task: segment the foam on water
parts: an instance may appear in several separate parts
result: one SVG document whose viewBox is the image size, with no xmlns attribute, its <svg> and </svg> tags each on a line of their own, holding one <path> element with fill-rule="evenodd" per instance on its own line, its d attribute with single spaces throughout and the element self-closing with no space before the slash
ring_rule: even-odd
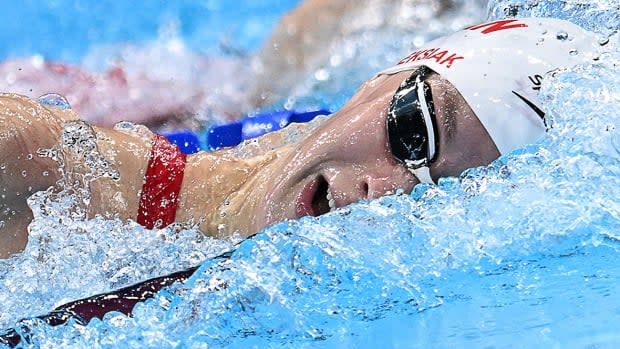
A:
<svg viewBox="0 0 620 349">
<path fill-rule="evenodd" d="M 620 71 L 620 55 L 614 47 L 618 37 L 612 36 L 600 47 L 609 51 L 590 64 L 547 75 L 540 93 L 554 126 L 541 142 L 503 157 L 486 167 L 469 170 L 458 178 L 442 179 L 438 186 L 419 185 L 411 195 L 395 195 L 356 204 L 321 217 L 281 223 L 234 247 L 235 242 L 205 239 L 195 230 L 177 227 L 156 231 L 145 230 L 131 222 L 84 218 L 76 193 L 39 193 L 30 200 L 35 216 L 27 251 L 0 264 L 0 327 L 11 326 L 21 317 L 43 313 L 66 301 L 111 289 L 207 260 L 189 281 L 159 293 L 157 297 L 136 307 L 133 318 L 111 313 L 102 321 L 94 320 L 87 327 L 73 323 L 53 328 L 30 319 L 19 322 L 20 331 L 28 332 L 32 346 L 111 347 L 273 348 L 336 347 L 374 348 L 381 347 L 616 347 L 620 342 L 615 323 L 618 308 L 620 239 Z M 599 17 L 578 13 L 576 23 L 595 29 Z M 501 13 L 506 3 L 498 0 L 489 6 L 490 13 Z M 566 12 L 577 2 L 547 2 Z M 235 250 L 228 259 L 206 259 L 229 249 Z M 521 1 L 520 5 L 535 10 L 533 2 Z M 604 29 L 598 32 L 605 37 L 611 34 Z M 600 0 L 600 10 L 609 4 Z"/>
<path fill-rule="evenodd" d="M 78 63 L 84 55 L 96 45 L 122 42 L 130 38 L 134 41 L 147 42 L 155 38 L 160 34 L 173 28 L 184 38 L 186 43 L 196 51 L 213 53 L 225 50 L 234 50 L 242 52 L 250 52 L 258 47 L 279 16 L 297 5 L 297 0 L 246 1 L 242 0 L 237 2 L 180 0 L 162 3 L 158 2 L 147 3 L 131 6 L 113 1 L 100 1 L 95 3 L 77 0 L 65 0 L 43 1 L 24 0 L 17 6 L 6 6 L 0 15 L 0 37 L 3 42 L 12 44 L 0 46 L 0 58 L 5 59 L 11 57 L 29 55 L 36 53 L 47 59 Z M 15 21 L 14 18 L 27 18 L 34 19 L 25 26 L 21 21 Z M 27 29 L 28 35 L 15 39 L 15 33 L 22 33 Z"/>
<path fill-rule="evenodd" d="M 86 219 L 90 197 L 88 189 L 89 182 L 101 177 L 118 178 L 118 172 L 109 166 L 96 149 L 95 136 L 91 127 L 81 120 L 66 123 L 60 148 L 39 150 L 38 155 L 49 157 L 58 161 L 63 177 L 58 187 L 65 188 L 57 193 L 51 188 L 44 192 L 39 192 L 30 197 L 28 203 L 35 217 L 29 228 L 29 242 L 24 252 L 6 260 L 0 260 L 1 284 L 0 301 L 3 310 L 0 314 L 0 327 L 6 327 L 27 314 L 45 313 L 56 306 L 74 299 L 120 287 L 194 265 L 231 247 L 237 239 L 216 240 L 203 236 L 198 230 L 180 226 L 175 226 L 161 230 L 147 230 L 132 221 L 108 220 L 98 217 Z M 83 168 L 76 168 L 75 163 L 82 164 Z"/>
<path fill-rule="evenodd" d="M 343 29 L 343 33 L 334 33 L 334 39 L 325 46 L 326 58 L 319 64 L 310 65 L 313 70 L 292 87 L 282 103 L 285 107 L 292 108 L 308 105 L 327 105 L 338 108 L 356 91 L 360 84 L 372 77 L 375 73 L 393 65 L 409 54 L 437 37 L 451 33 L 466 26 L 484 21 L 485 16 L 484 11 L 485 0 L 454 0 L 447 2 L 440 2 L 429 0 L 418 0 L 409 2 L 390 1 L 386 2 L 370 2 L 368 7 L 361 8 L 344 19 L 348 25 Z"/>
<path fill-rule="evenodd" d="M 581 0 L 547 0 L 543 1 L 533 0 L 495 0 L 488 3 L 488 19 L 497 19 L 511 17 L 551 17 L 569 20 L 591 31 L 599 33 L 603 36 L 610 36 L 618 32 L 620 20 L 619 8 L 618 2 L 614 0 L 599 0 L 590 2 Z"/>
</svg>

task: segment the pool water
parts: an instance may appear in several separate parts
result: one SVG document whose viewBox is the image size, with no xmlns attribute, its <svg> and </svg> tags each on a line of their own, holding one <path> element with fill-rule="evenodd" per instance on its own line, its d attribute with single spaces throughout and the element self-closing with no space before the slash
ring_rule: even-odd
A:
<svg viewBox="0 0 620 349">
<path fill-rule="evenodd" d="M 572 20 L 599 33 L 602 53 L 596 62 L 546 76 L 540 93 L 554 126 L 544 140 L 504 156 L 487 167 L 468 170 L 458 178 L 442 179 L 438 186 L 418 185 L 411 195 L 394 195 L 353 205 L 318 218 L 308 218 L 273 225 L 250 240 L 212 240 L 189 228 L 177 235 L 173 230 L 147 231 L 133 223 L 97 218 L 86 220 L 79 208 L 80 192 L 40 193 L 30 199 L 35 216 L 27 251 L 0 264 L 0 327 L 15 327 L 29 335 L 32 347 L 279 348 L 617 348 L 620 342 L 616 321 L 620 313 L 619 279 L 620 235 L 620 81 L 617 29 L 620 25 L 620 10 L 612 1 L 539 1 L 496 0 L 487 5 L 490 19 L 518 15 L 551 16 Z M 132 318 L 113 313 L 84 327 L 74 323 L 52 328 L 26 317 L 41 314 L 70 300 L 109 290 L 199 263 L 201 269 L 184 284 L 175 285 L 137 307 Z M 329 67 L 330 81 L 322 80 L 322 73 L 303 82 L 310 97 L 295 95 L 294 105 L 317 99 L 336 107 L 351 89 L 335 67 Z M 264 26 L 293 3 L 282 4 L 265 18 Z M 234 250 L 229 260 L 208 259 L 226 250 Z M 388 59 L 386 54 L 367 48 L 378 63 Z M 79 61 L 83 51 L 76 52 L 59 58 Z M 364 36 L 353 36 L 351 45 L 365 45 Z M 368 76 L 367 65 L 352 65 Z M 227 287 L 216 291 L 212 286 L 226 281 Z M 337 97 L 329 98 L 327 94 L 338 90 Z M 145 33 L 137 40 L 149 40 Z"/>
<path fill-rule="evenodd" d="M 61 0 L 40 1 L 26 0 L 4 7 L 0 17 L 0 38 L 5 44 L 0 47 L 0 59 L 37 54 L 47 59 L 78 63 L 93 49 L 102 45 L 127 42 L 148 43 L 164 35 L 169 35 L 171 31 L 183 38 L 184 43 L 194 51 L 202 53 L 214 53 L 222 49 L 228 41 L 234 49 L 244 52 L 256 50 L 279 17 L 297 4 L 296 0 L 243 1 L 233 2 L 213 0 L 205 1 L 180 0 L 163 2 L 149 0 L 134 4 L 113 1 Z M 14 18 L 24 18 L 30 21 L 15 21 Z"/>
</svg>

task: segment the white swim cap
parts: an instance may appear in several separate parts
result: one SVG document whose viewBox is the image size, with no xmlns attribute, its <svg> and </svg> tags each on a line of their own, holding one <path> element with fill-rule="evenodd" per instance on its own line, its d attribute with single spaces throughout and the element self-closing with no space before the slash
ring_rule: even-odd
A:
<svg viewBox="0 0 620 349">
<path fill-rule="evenodd" d="M 595 35 L 567 21 L 545 18 L 526 18 L 501 20 L 473 26 L 433 41 L 403 59 L 396 66 L 382 71 L 378 75 L 392 74 L 403 71 L 413 70 L 422 65 L 429 67 L 454 85 L 475 113 L 502 154 L 535 141 L 545 132 L 547 126 L 537 94 L 543 77 L 547 72 L 560 68 L 569 67 L 592 60 L 597 51 L 597 39 Z"/>
</svg>

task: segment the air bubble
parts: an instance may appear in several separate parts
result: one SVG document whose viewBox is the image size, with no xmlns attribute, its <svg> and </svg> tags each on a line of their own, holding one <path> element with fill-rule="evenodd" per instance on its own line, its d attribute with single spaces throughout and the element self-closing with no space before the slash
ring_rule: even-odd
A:
<svg viewBox="0 0 620 349">
<path fill-rule="evenodd" d="M 222 235 L 225 232 L 226 226 L 225 224 L 218 224 L 217 228 L 218 232 L 218 234 Z"/>
<path fill-rule="evenodd" d="M 296 101 L 296 99 L 294 96 L 290 96 L 285 103 L 284 106 L 285 109 L 293 109 L 295 105 Z"/>
<path fill-rule="evenodd" d="M 100 154 L 97 148 L 97 138 L 93 130 L 88 124 L 83 121 L 72 121 L 66 123 L 64 127 L 64 131 L 62 135 L 62 146 L 75 155 L 81 157 L 84 165 L 89 169 L 88 178 L 93 179 L 104 177 L 115 179 L 120 178 L 120 173 L 108 163 L 104 156 Z"/>
<path fill-rule="evenodd" d="M 333 67 L 337 67 L 341 65 L 343 60 L 341 55 L 337 54 L 335 54 L 330 57 L 330 65 Z"/>
<path fill-rule="evenodd" d="M 565 31 L 560 31 L 556 34 L 556 38 L 561 41 L 564 41 L 568 39 L 568 33 Z"/>
<path fill-rule="evenodd" d="M 116 123 L 113 128 L 117 130 L 132 131 L 136 126 L 135 124 L 129 121 L 121 121 L 117 123 Z"/>
<path fill-rule="evenodd" d="M 63 110 L 72 109 L 68 101 L 64 96 L 54 93 L 51 93 L 40 96 L 37 101 L 41 104 Z"/>
<path fill-rule="evenodd" d="M 314 76 L 316 80 L 321 81 L 325 81 L 329 79 L 330 77 L 330 76 L 329 72 L 325 69 L 319 69 L 315 72 Z"/>
</svg>

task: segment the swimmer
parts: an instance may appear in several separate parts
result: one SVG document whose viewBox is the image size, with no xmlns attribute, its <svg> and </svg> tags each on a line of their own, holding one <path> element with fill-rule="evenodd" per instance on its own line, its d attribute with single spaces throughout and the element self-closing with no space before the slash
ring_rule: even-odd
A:
<svg viewBox="0 0 620 349">
<path fill-rule="evenodd" d="M 486 5 L 486 1 L 433 0 L 360 0 L 353 2 L 346 0 L 304 0 L 282 18 L 256 54 L 251 54 L 231 48 L 226 55 L 202 55 L 192 52 L 174 38 L 167 40 L 161 38 L 154 43 L 136 46 L 126 44 L 105 48 L 97 56 L 104 56 L 112 62 L 102 63 L 87 57 L 85 65 L 99 67 L 95 72 L 83 66 L 45 60 L 39 56 L 11 59 L 0 63 L 0 90 L 13 92 L 34 98 L 52 91 L 66 97 L 72 108 L 83 119 L 96 126 L 110 127 L 122 120 L 145 125 L 152 129 L 195 129 L 214 120 L 227 121 L 284 98 L 297 86 L 320 68 L 327 65 L 336 48 L 341 47 L 357 33 L 370 29 L 388 32 L 412 32 L 438 35 L 454 26 L 453 11 L 469 13 L 473 21 Z M 438 20 L 446 25 L 440 27 L 429 25 L 429 22 Z M 160 61 L 169 62 L 165 65 L 155 67 Z"/>
<path fill-rule="evenodd" d="M 105 169 L 116 168 L 116 174 L 94 179 L 89 186 L 92 197 L 88 212 L 116 218 L 134 219 L 147 227 L 165 226 L 176 221 L 193 221 L 204 233 L 222 236 L 236 232 L 249 237 L 267 225 L 283 220 L 323 214 L 360 200 L 371 199 L 401 190 L 409 193 L 417 183 L 432 183 L 443 177 L 459 175 L 464 169 L 488 164 L 500 156 L 539 139 L 551 125 L 537 96 L 544 75 L 551 71 L 590 61 L 597 41 L 595 36 L 570 23 L 554 19 L 510 19 L 477 25 L 431 42 L 365 83 L 346 105 L 297 143 L 284 145 L 250 159 L 241 159 L 226 151 L 185 156 L 162 138 L 143 128 L 100 129 L 86 125 L 70 110 L 50 107 L 28 98 L 9 94 L 0 96 L 2 167 L 3 254 L 7 255 L 22 248 L 26 241 L 25 227 L 31 217 L 24 198 L 32 192 L 53 186 L 61 176 L 57 163 L 49 157 L 29 156 L 56 146 L 60 137 L 64 143 L 65 170 L 88 171 L 77 143 L 89 144 L 89 133 L 95 136 L 96 149 L 88 148 L 88 154 Z M 187 279 L 197 268 L 146 281 L 114 292 L 66 304 L 42 319 L 51 324 L 61 323 L 71 316 L 86 322 L 113 309 L 130 315 L 133 306 L 171 283 Z M 11 344 L 20 339 L 14 330 L 1 339 Z"/>
<path fill-rule="evenodd" d="M 366 58 L 362 48 L 350 47 L 363 33 L 368 35 L 369 27 L 378 38 L 396 33 L 438 36 L 451 33 L 451 28 L 458 28 L 482 20 L 488 1 L 482 0 L 463 1 L 449 0 L 413 0 L 409 1 L 395 0 L 360 0 L 356 1 L 340 0 L 305 0 L 281 19 L 256 55 L 252 57 L 253 77 L 249 95 L 251 105 L 263 106 L 290 96 L 295 87 L 295 82 L 306 81 L 320 69 L 332 66 L 331 59 L 343 59 L 342 67 L 359 64 Z M 358 59 L 345 58 L 344 47 L 354 50 L 362 50 Z M 467 23 L 458 22 L 463 18 L 469 18 Z"/>
<path fill-rule="evenodd" d="M 538 139 L 549 125 L 536 95 L 545 72 L 586 61 L 596 42 L 594 36 L 567 22 L 553 19 L 521 19 L 499 21 L 474 26 L 431 42 L 365 83 L 343 107 L 297 143 L 284 145 L 251 158 L 241 158 L 226 150 L 185 156 L 163 138 L 140 126 L 109 129 L 88 126 L 70 109 L 52 107 L 22 96 L 11 94 L 0 95 L 0 179 L 2 194 L 0 201 L 0 255 L 5 257 L 22 250 L 27 242 L 27 226 L 33 218 L 25 199 L 33 193 L 56 186 L 60 179 L 70 183 L 96 170 L 99 176 L 85 183 L 90 193 L 87 209 L 89 216 L 99 215 L 112 219 L 133 219 L 148 228 L 164 227 L 174 222 L 196 224 L 204 234 L 222 238 L 237 233 L 247 238 L 267 226 L 282 220 L 321 215 L 352 203 L 400 191 L 409 193 L 416 184 L 437 182 L 439 178 L 458 175 L 465 169 L 489 164 L 499 156 Z M 62 171 L 56 159 L 59 155 L 64 161 Z M 278 134 L 267 135 L 269 141 L 277 140 Z"/>
</svg>

